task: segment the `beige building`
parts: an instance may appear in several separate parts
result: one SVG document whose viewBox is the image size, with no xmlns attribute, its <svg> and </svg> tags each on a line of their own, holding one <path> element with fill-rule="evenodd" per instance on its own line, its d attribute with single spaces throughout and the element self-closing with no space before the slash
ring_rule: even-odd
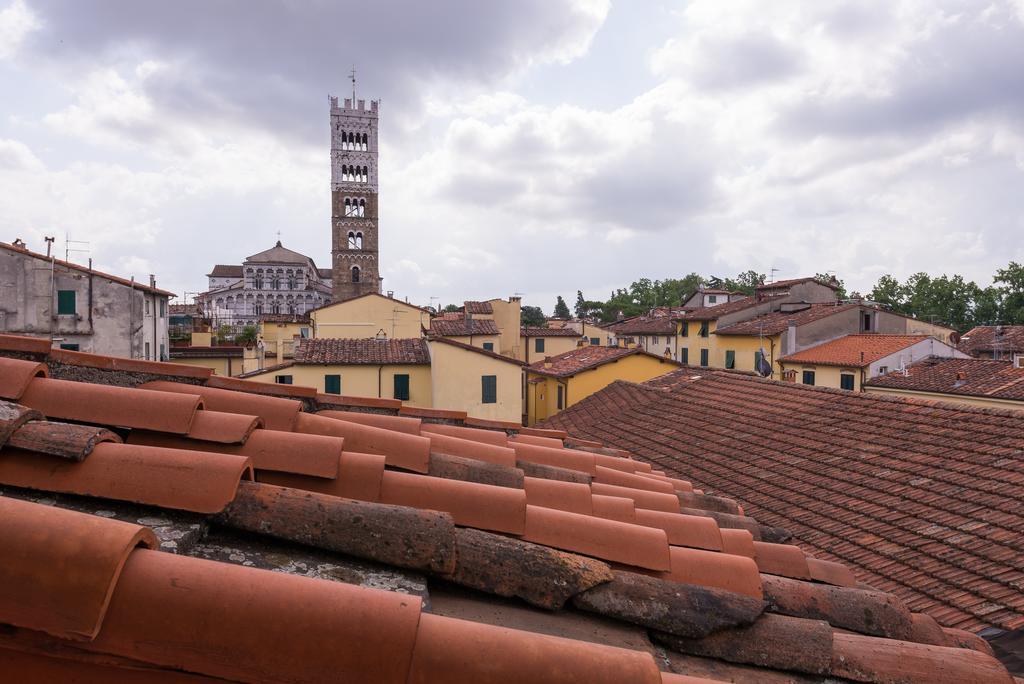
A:
<svg viewBox="0 0 1024 684">
<path fill-rule="evenodd" d="M 554 356 L 575 349 L 583 344 L 584 339 L 575 329 L 567 327 L 555 328 L 525 327 L 521 329 L 518 358 L 528 365 L 547 356 Z"/>
<path fill-rule="evenodd" d="M 377 293 L 369 293 L 354 298 L 324 306 L 309 312 L 313 337 L 321 339 L 366 339 L 380 337 L 392 339 L 410 339 L 420 337 L 423 330 L 429 328 L 432 315 L 429 310 Z"/>
<path fill-rule="evenodd" d="M 871 379 L 898 369 L 903 369 L 924 358 L 968 358 L 965 354 L 933 337 L 925 335 L 900 335 L 867 333 L 846 336 L 805 349 L 779 359 L 783 380 L 805 384 L 855 391 L 860 391 L 863 385 Z"/>
<path fill-rule="evenodd" d="M 871 379 L 863 386 L 866 393 L 922 398 L 975 407 L 1024 411 L 1024 369 L 1010 360 L 999 360 L 968 358 L 927 358 L 910 365 L 901 371 L 894 371 Z"/>
</svg>

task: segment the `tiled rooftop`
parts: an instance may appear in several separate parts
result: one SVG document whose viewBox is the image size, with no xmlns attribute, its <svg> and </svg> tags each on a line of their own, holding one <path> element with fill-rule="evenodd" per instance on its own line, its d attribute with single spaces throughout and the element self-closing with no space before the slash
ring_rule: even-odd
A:
<svg viewBox="0 0 1024 684">
<path fill-rule="evenodd" d="M 1024 401 L 1024 368 L 1015 367 L 1011 360 L 929 358 L 907 366 L 905 374 L 897 371 L 872 379 L 865 384 L 870 386 L 927 392 L 936 392 L 956 395 L 984 397 L 1020 401 Z"/>
<path fill-rule="evenodd" d="M 377 412 L 366 406 L 326 411 L 318 395 L 293 387 L 246 392 L 254 384 L 231 379 L 176 377 L 169 365 L 143 362 L 121 371 L 52 362 L 42 346 L 0 335 L 0 389 L 0 549 L 0 671 L 17 681 L 187 681 L 199 675 L 225 681 L 688 683 L 717 681 L 1012 682 L 981 638 L 938 626 L 891 595 L 857 586 L 844 566 L 810 556 L 785 541 L 787 533 L 752 520 L 734 501 L 708 495 L 616 449 L 551 429 L 483 429 Z M 268 395 L 269 390 L 294 393 L 296 400 Z"/>
<path fill-rule="evenodd" d="M 1024 417 L 1017 412 L 987 410 L 803 386 L 716 371 L 697 378 L 681 370 L 641 385 L 617 382 L 557 414 L 544 425 L 625 450 L 676 478 L 683 472 L 694 485 L 741 502 L 747 514 L 763 523 L 788 528 L 798 546 L 817 557 L 847 564 L 859 581 L 899 596 L 912 610 L 926 613 L 943 625 L 974 631 L 991 626 L 1013 631 L 1024 626 L 1024 510 L 1020 493 L 1024 480 Z"/>
<path fill-rule="evenodd" d="M 607 327 L 619 336 L 629 335 L 644 334 L 667 335 L 676 335 L 676 316 L 638 316 Z"/>
<path fill-rule="evenodd" d="M 370 365 L 411 364 L 430 364 L 430 357 L 425 340 L 419 338 L 401 339 L 346 339 L 311 338 L 299 340 L 294 351 L 294 359 L 295 363 L 316 364 L 366 364 Z"/>
<path fill-rule="evenodd" d="M 895 335 L 870 333 L 872 334 L 852 334 L 808 348 L 781 358 L 781 362 L 786 362 L 853 367 L 865 367 L 879 360 L 930 338 L 925 335 Z"/>
<path fill-rule="evenodd" d="M 769 335 L 775 335 L 786 331 L 791 322 L 798 326 L 826 318 L 835 314 L 857 308 L 858 304 L 809 304 L 806 309 L 795 311 L 776 311 L 751 318 L 716 330 L 714 334 L 723 335 L 734 335 L 755 336 L 760 334 Z"/>
<path fill-rule="evenodd" d="M 557 355 L 550 356 L 531 364 L 528 368 L 531 373 L 555 377 L 567 377 L 609 363 L 615 362 L 629 356 L 640 354 L 654 357 L 676 366 L 676 362 L 655 355 L 649 354 L 638 347 L 632 348 L 599 346 L 598 345 L 580 347 Z M 546 367 L 547 362 L 551 364 L 550 368 Z"/>
<path fill-rule="evenodd" d="M 819 280 L 813 277 L 804 277 L 802 278 L 790 279 L 777 281 L 760 285 L 755 289 L 760 291 L 787 288 L 793 285 L 809 282 L 815 282 L 821 285 L 834 289 L 838 289 L 838 285 L 834 283 Z"/>
<path fill-rule="evenodd" d="M 434 318 L 430 324 L 430 332 L 435 335 L 448 336 L 495 335 L 501 333 L 493 319 L 467 319 L 463 317 L 456 320 Z"/>
<path fill-rule="evenodd" d="M 995 351 L 1005 354 L 1024 352 L 1024 325 L 1008 326 L 978 326 L 963 334 L 960 341 L 959 348 L 966 353 L 973 355 L 983 352 L 990 354 Z"/>
<path fill-rule="evenodd" d="M 747 298 L 720 304 L 710 307 L 697 307 L 680 310 L 682 313 L 679 318 L 686 320 L 703 321 L 705 320 L 710 321 L 716 320 L 722 316 L 742 311 L 758 305 L 754 298 Z"/>
<path fill-rule="evenodd" d="M 235 278 L 243 278 L 243 269 L 242 265 L 235 265 L 215 264 L 208 276 L 208 277 Z"/>
<path fill-rule="evenodd" d="M 466 301 L 462 308 L 466 313 L 473 314 L 493 314 L 493 305 L 488 301 Z"/>
</svg>

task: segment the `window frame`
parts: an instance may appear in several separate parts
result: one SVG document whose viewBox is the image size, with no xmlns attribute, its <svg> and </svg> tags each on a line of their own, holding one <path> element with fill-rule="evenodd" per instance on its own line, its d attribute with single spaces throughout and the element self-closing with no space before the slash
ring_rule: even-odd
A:
<svg viewBox="0 0 1024 684">
<path fill-rule="evenodd" d="M 700 351 L 700 367 L 709 367 L 709 349 L 703 347 Z"/>
<path fill-rule="evenodd" d="M 545 339 L 541 337 L 537 337 L 539 338 L 535 338 L 535 353 L 545 353 Z"/>
<path fill-rule="evenodd" d="M 486 350 L 487 351 L 494 352 L 494 343 L 492 342 L 483 342 L 482 345 L 482 349 Z"/>
<path fill-rule="evenodd" d="M 841 372 L 840 375 L 840 389 L 851 391 L 855 391 L 856 381 L 855 374 L 851 373 Z M 849 383 L 849 387 L 844 386 Z M 847 377 L 849 381 L 847 384 Z"/>
<path fill-rule="evenodd" d="M 803 369 L 801 377 L 802 384 L 808 386 L 815 386 L 816 382 L 816 374 L 815 370 Z M 810 382 L 806 381 L 810 378 Z"/>
<path fill-rule="evenodd" d="M 705 338 L 709 338 L 709 330 L 710 326 L 708 321 L 702 321 L 700 325 L 699 337 Z"/>
<path fill-rule="evenodd" d="M 402 401 L 409 401 L 411 396 L 410 383 L 410 375 L 407 373 L 397 373 L 393 375 L 393 398 Z"/>
<path fill-rule="evenodd" d="M 57 315 L 77 315 L 77 290 L 57 290 Z M 67 310 L 68 306 L 68 302 L 70 302 L 70 310 Z"/>
<path fill-rule="evenodd" d="M 687 347 L 682 347 L 680 354 L 680 362 L 687 365 L 689 364 L 688 354 L 689 350 Z"/>
<path fill-rule="evenodd" d="M 563 385 L 559 383 L 556 390 L 556 409 L 560 411 L 564 409 L 564 405 L 565 403 L 564 399 L 565 389 Z"/>
<path fill-rule="evenodd" d="M 294 381 L 294 378 L 292 374 L 281 374 L 279 375 L 275 375 L 275 384 L 292 385 Z"/>
<path fill-rule="evenodd" d="M 80 351 L 80 343 L 60 343 L 58 347 L 62 350 L 73 351 Z"/>
<path fill-rule="evenodd" d="M 342 378 L 341 374 L 331 373 L 324 374 L 324 394 L 342 395 Z M 336 387 L 336 391 L 332 388 L 332 384 Z"/>
<path fill-rule="evenodd" d="M 497 404 L 497 375 L 481 375 L 481 404 Z"/>
<path fill-rule="evenodd" d="M 735 350 L 725 350 L 725 369 L 735 369 Z"/>
</svg>

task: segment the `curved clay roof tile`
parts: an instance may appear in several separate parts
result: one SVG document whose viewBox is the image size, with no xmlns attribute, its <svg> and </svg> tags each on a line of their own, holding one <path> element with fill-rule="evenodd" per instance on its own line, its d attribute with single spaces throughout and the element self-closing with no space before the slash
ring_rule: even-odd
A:
<svg viewBox="0 0 1024 684">
<path fill-rule="evenodd" d="M 835 562 L 814 558 L 807 555 L 806 560 L 812 578 L 817 581 L 838 586 L 851 587 L 857 587 L 859 584 L 850 569 L 844 565 Z"/>
<path fill-rule="evenodd" d="M 516 458 L 527 462 L 575 470 L 593 475 L 595 471 L 595 455 L 590 453 L 566 449 L 557 449 L 533 445 L 510 442 L 510 447 L 515 450 Z"/>
<path fill-rule="evenodd" d="M 724 553 L 747 557 L 753 559 L 756 555 L 753 536 L 750 530 L 722 528 L 720 531 L 722 536 Z"/>
<path fill-rule="evenodd" d="M 490 684 L 522 684 L 526 682 L 543 682 L 547 684 L 624 684 L 661 684 L 661 676 L 653 658 L 648 652 L 631 650 L 500 627 L 424 613 L 421 618 L 407 684 L 433 684 L 437 682 L 486 682 Z"/>
<path fill-rule="evenodd" d="M 650 464 L 632 459 L 625 456 L 613 456 L 605 454 L 598 453 L 594 454 L 596 464 L 609 468 L 618 470 L 629 473 L 638 472 L 636 473 L 651 472 L 652 468 Z"/>
<path fill-rule="evenodd" d="M 596 494 L 591 494 L 592 501 L 593 515 L 600 518 L 632 524 L 636 522 L 636 510 L 634 502 L 630 499 L 621 497 Z"/>
<path fill-rule="evenodd" d="M 601 559 L 652 570 L 669 571 L 672 567 L 667 536 L 664 531 L 632 524 L 528 505 L 526 517 L 526 531 L 522 539 L 555 548 L 585 554 Z"/>
<path fill-rule="evenodd" d="M 638 508 L 643 508 L 651 510 L 657 510 L 670 513 L 676 513 L 680 511 L 679 502 L 675 495 L 615 485 L 592 482 L 591 489 L 593 493 L 608 496 L 626 497 L 633 500 Z"/>
<path fill-rule="evenodd" d="M 811 576 L 806 557 L 802 550 L 795 545 L 770 543 L 754 541 L 755 556 L 754 558 L 761 572 L 795 579 L 810 580 Z"/>
<path fill-rule="evenodd" d="M 110 603 L 104 627 L 89 649 L 231 680 L 309 682 L 324 680 L 405 684 L 422 605 L 419 597 L 160 552 L 140 550 L 130 555 Z"/>
<path fill-rule="evenodd" d="M 230 455 L 107 442 L 96 445 L 92 453 L 81 463 L 60 458 L 7 448 L 0 456 L 0 483 L 44 491 L 79 494 L 202 513 L 219 513 L 233 498 L 240 479 L 245 475 L 251 480 L 251 467 L 248 459 Z"/>
<path fill-rule="evenodd" d="M 672 546 L 670 552 L 672 569 L 659 576 L 679 582 L 719 588 L 763 600 L 763 591 L 758 567 L 752 558 L 726 553 Z"/>
<path fill-rule="evenodd" d="M 265 471 L 257 471 L 258 481 L 282 487 L 287 487 L 361 501 L 372 502 L 380 502 L 383 475 L 385 471 L 385 457 L 377 454 L 368 454 L 345 451 L 337 461 L 337 478 L 329 479 L 292 473 Z"/>
<path fill-rule="evenodd" d="M 477 441 L 437 433 L 427 432 L 426 436 L 430 439 L 431 450 L 450 455 L 473 459 L 510 467 L 516 467 L 516 453 L 513 449 Z"/>
<path fill-rule="evenodd" d="M 53 507 L 0 497 L 0 547 L 3 551 L 3 561 L 0 565 L 0 622 L 70 639 L 92 639 L 99 630 L 124 561 L 137 545 L 157 546 L 157 540 L 150 530 L 141 526 Z"/>
<path fill-rule="evenodd" d="M 48 377 L 49 373 L 46 364 L 4 357 L 0 357 L 0 398 L 4 399 L 19 400 L 35 377 Z"/>
<path fill-rule="evenodd" d="M 654 478 L 660 480 L 666 480 L 670 482 L 676 492 L 682 492 L 686 493 L 693 492 L 694 489 L 691 482 L 667 476 L 660 473 L 657 474 L 653 473 L 634 473 L 637 475 Z"/>
<path fill-rule="evenodd" d="M 519 443 L 532 444 L 539 446 L 543 446 L 560 449 L 565 447 L 562 440 L 544 436 L 538 436 L 520 433 L 510 439 L 511 441 Z"/>
<path fill-rule="evenodd" d="M 705 517 L 643 509 L 636 509 L 636 523 L 642 525 L 661 529 L 667 532 L 669 543 L 674 546 L 681 546 L 704 549 L 715 551 L 721 551 L 723 547 L 721 534 L 718 526 L 714 519 Z"/>
<path fill-rule="evenodd" d="M 531 427 L 520 427 L 518 430 L 518 434 L 538 437 L 547 437 L 559 440 L 564 440 L 569 436 L 566 431 L 559 429 L 550 429 Z M 601 446 L 599 442 L 596 446 Z"/>
<path fill-rule="evenodd" d="M 319 410 L 317 415 L 396 431 L 419 436 L 422 421 L 417 418 L 335 410 Z"/>
<path fill-rule="evenodd" d="M 305 413 L 299 413 L 295 423 L 295 431 L 301 433 L 343 437 L 348 450 L 364 453 L 380 454 L 386 457 L 388 465 L 420 473 L 427 473 L 429 466 L 430 441 L 425 438 L 366 425 Z"/>
<path fill-rule="evenodd" d="M 268 470 L 314 476 L 322 478 L 334 478 L 338 476 L 338 463 L 344 447 L 344 442 L 342 438 L 260 429 L 253 431 L 244 444 L 219 444 L 148 431 L 131 431 L 127 442 L 134 444 L 235 455 L 249 458 L 253 467 L 258 470 Z"/>
<path fill-rule="evenodd" d="M 494 446 L 509 447 L 509 440 L 505 432 L 499 431 L 450 425 L 426 423 L 421 426 L 420 433 L 428 433 L 444 435 L 489 444 Z"/>
<path fill-rule="evenodd" d="M 526 526 L 526 496 L 524 490 L 461 481 L 433 478 L 415 474 L 389 471 L 384 473 L 381 490 L 381 502 L 450 513 L 457 525 L 520 535 L 524 533 Z"/>
<path fill-rule="evenodd" d="M 203 399 L 204 409 L 261 417 L 266 428 L 289 431 L 293 429 L 296 417 L 301 408 L 301 401 L 202 386 L 166 381 L 152 381 L 139 385 L 140 388 L 172 393 L 199 396 Z"/>
<path fill-rule="evenodd" d="M 597 464 L 593 482 L 622 486 L 674 495 L 676 490 L 672 483 L 667 480 L 658 477 L 624 472 Z"/>
<path fill-rule="evenodd" d="M 262 426 L 263 422 L 261 417 L 207 410 L 197 411 L 187 436 L 191 439 L 227 444 L 243 444 L 254 430 Z"/>
<path fill-rule="evenodd" d="M 571 512 L 583 515 L 593 515 L 592 495 L 589 487 L 585 484 L 530 477 L 524 477 L 524 488 L 528 505 L 538 506 Z"/>
<path fill-rule="evenodd" d="M 189 431 L 195 412 L 203 404 L 199 396 L 174 394 L 146 389 L 129 388 L 36 377 L 22 396 L 22 403 L 40 411 L 48 417 L 103 425 L 146 429 L 185 435 Z"/>
</svg>

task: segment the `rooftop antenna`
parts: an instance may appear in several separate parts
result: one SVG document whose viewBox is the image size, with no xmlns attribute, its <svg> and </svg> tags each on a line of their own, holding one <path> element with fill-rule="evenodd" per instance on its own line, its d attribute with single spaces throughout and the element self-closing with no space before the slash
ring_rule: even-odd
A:
<svg viewBox="0 0 1024 684">
<path fill-rule="evenodd" d="M 353 64 L 350 74 L 352 85 L 352 103 L 353 109 L 356 105 L 356 70 Z"/>
<path fill-rule="evenodd" d="M 65 261 L 70 261 L 70 253 L 77 252 L 86 253 L 90 251 L 88 248 L 89 242 L 85 241 L 71 240 L 69 233 L 66 233 Z M 70 244 L 78 244 L 85 245 L 85 248 L 71 248 Z"/>
<path fill-rule="evenodd" d="M 780 269 L 776 268 L 774 266 L 770 268 L 769 283 L 769 284 L 773 284 L 774 282 L 775 275 Z"/>
</svg>

